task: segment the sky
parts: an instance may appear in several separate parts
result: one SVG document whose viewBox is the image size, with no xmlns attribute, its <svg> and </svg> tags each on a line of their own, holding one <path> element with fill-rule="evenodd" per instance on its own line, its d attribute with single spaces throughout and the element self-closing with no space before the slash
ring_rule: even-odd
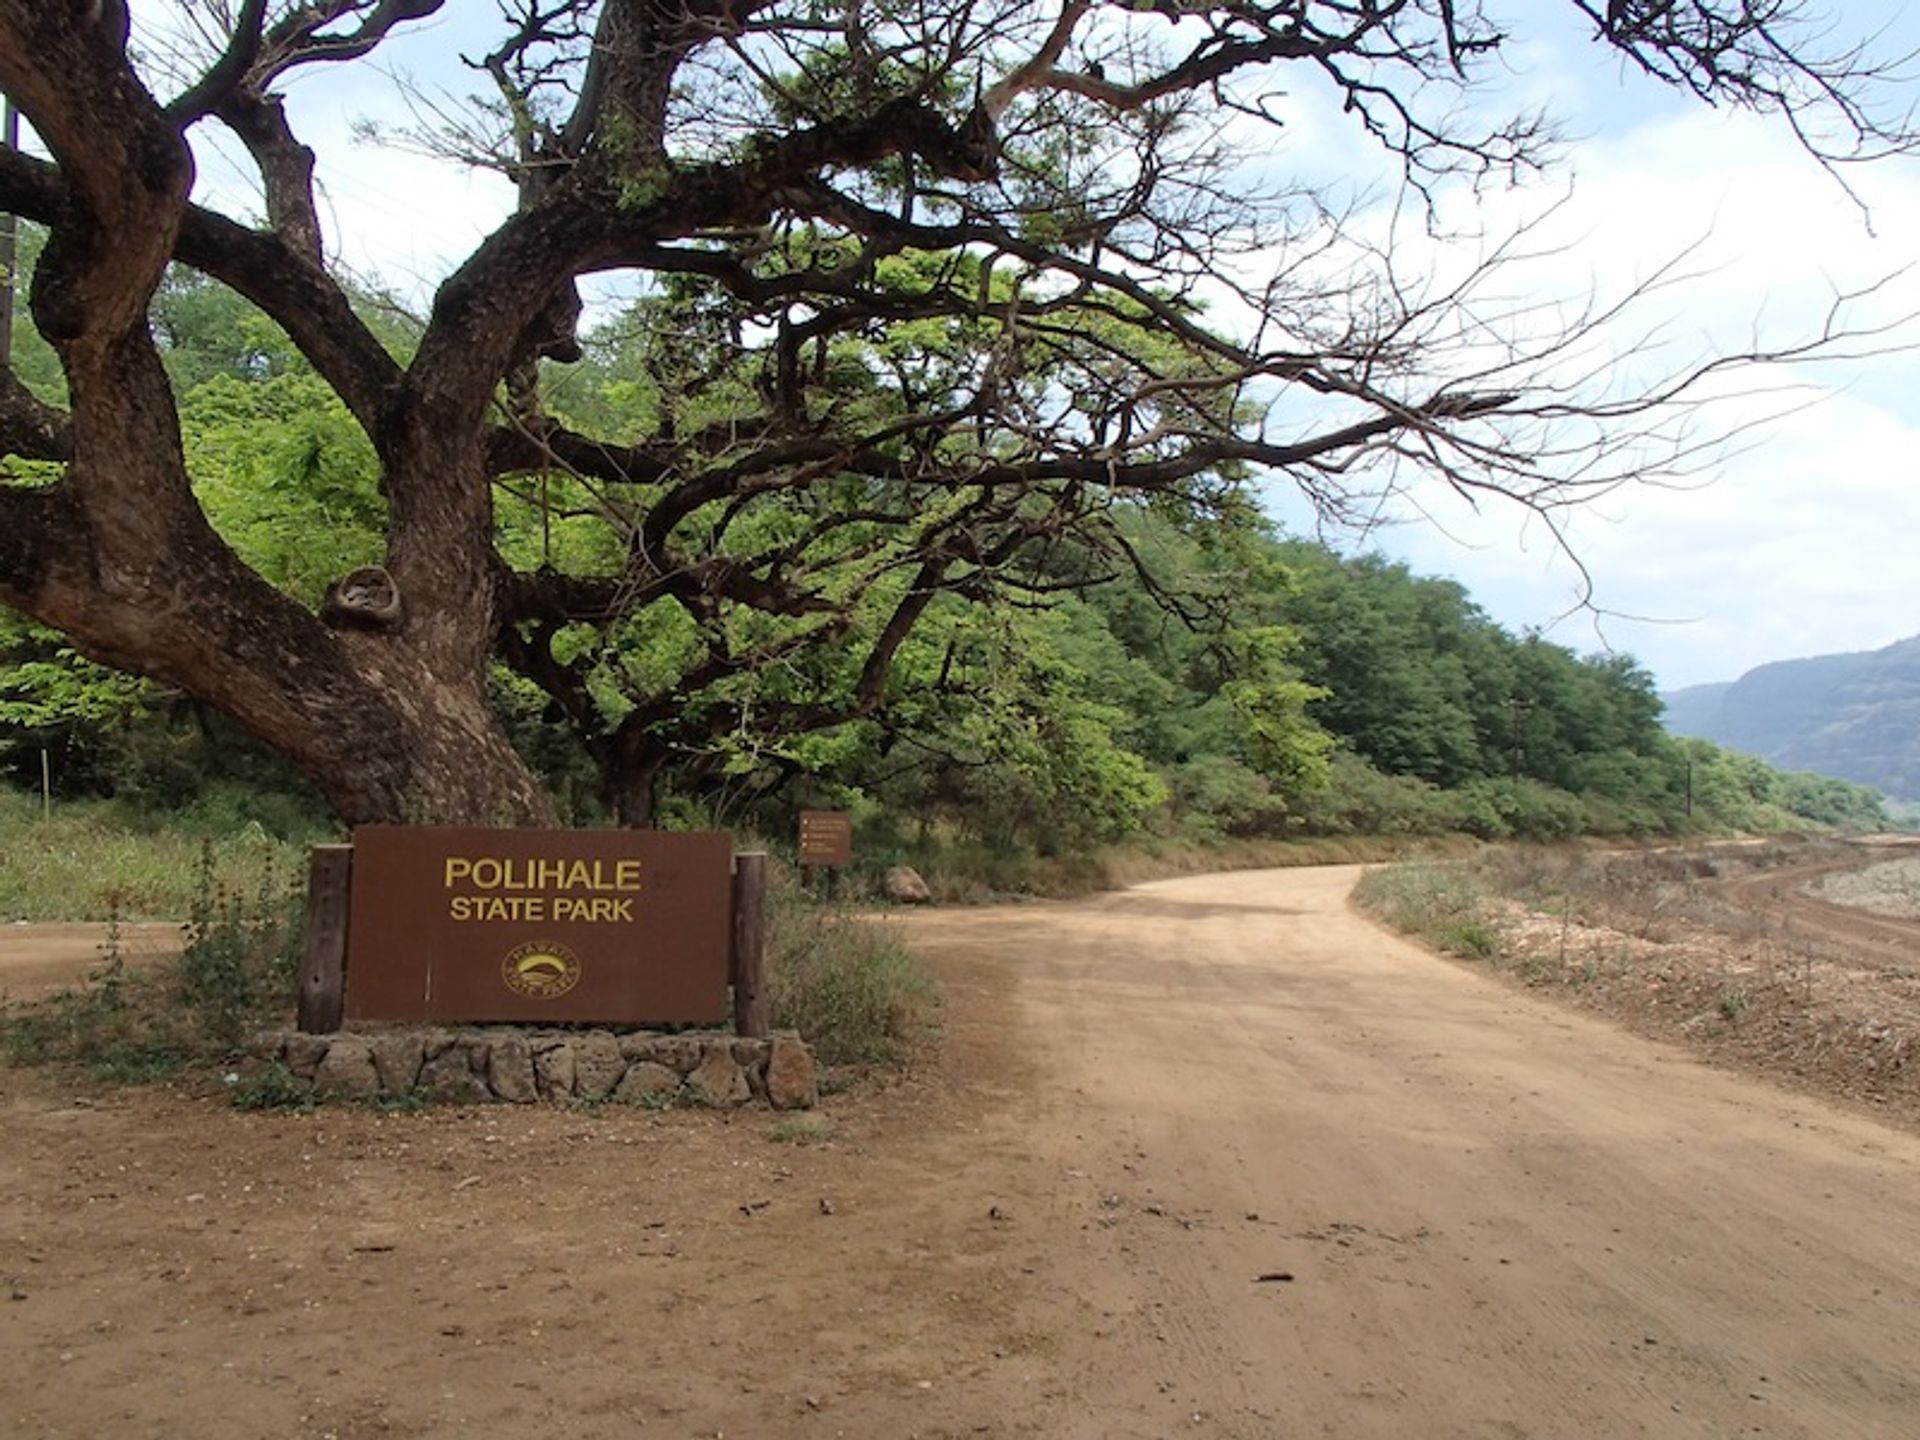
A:
<svg viewBox="0 0 1920 1440">
<path fill-rule="evenodd" d="M 1631 485 L 1572 514 L 1560 537 L 1514 506 L 1469 507 L 1443 488 L 1416 486 L 1367 533 L 1323 533 L 1343 550 L 1379 549 L 1424 573 L 1457 578 L 1496 621 L 1586 651 L 1627 651 L 1651 670 L 1663 689 L 1734 678 L 1758 663 L 1810 654 L 1876 648 L 1920 631 L 1920 322 L 1879 342 L 1884 354 L 1789 371 L 1766 370 L 1698 416 L 1701 433 L 1737 436 L 1682 486 Z M 1787 342 L 1817 329 L 1837 294 L 1881 287 L 1846 311 L 1854 325 L 1882 326 L 1919 311 L 1920 245 L 1920 157 L 1850 170 L 1847 188 L 1814 164 L 1777 120 L 1712 110 L 1624 73 L 1573 23 L 1515 47 L 1501 97 L 1550 106 L 1570 137 L 1564 163 L 1543 184 L 1483 199 L 1478 224 L 1490 231 L 1549 213 L 1537 238 L 1558 251 L 1513 278 L 1531 294 L 1574 305 L 1617 296 L 1683 253 L 1688 278 L 1649 298 L 1628 325 L 1628 336 L 1654 335 L 1666 360 Z M 448 12 L 381 51 L 382 66 L 337 66 L 291 82 L 296 129 L 322 153 L 323 209 L 338 260 L 420 299 L 506 212 L 512 197 L 499 179 L 355 138 L 356 122 L 410 123 L 390 76 L 411 76 L 422 89 L 477 90 L 453 60 L 488 32 L 468 27 L 494 9 L 478 0 L 453 0 Z M 1352 124 L 1302 91 L 1273 161 L 1375 195 L 1378 209 L 1360 221 L 1383 226 L 1392 186 Z M 1894 16 L 1886 48 L 1920 47 L 1920 19 L 1880 0 L 1832 0 L 1824 6 L 1842 33 L 1863 33 Z M 201 149 L 203 195 L 246 208 L 228 160 L 240 151 L 209 125 Z M 1265 500 L 1282 526 L 1310 534 L 1314 520 L 1283 485 L 1270 485 Z M 1534 24 L 1550 7 L 1515 1 L 1504 8 Z M 1415 264 L 1422 236 L 1404 237 Z"/>
<path fill-rule="evenodd" d="M 1908 351 L 1750 378 L 1795 389 L 1704 410 L 1699 423 L 1707 431 L 1780 417 L 1740 434 L 1702 475 L 1683 487 L 1632 486 L 1571 515 L 1563 548 L 1539 522 L 1509 507 L 1473 511 L 1430 486 L 1399 510 L 1406 522 L 1361 539 L 1425 572 L 1458 578 L 1496 619 L 1515 629 L 1536 628 L 1577 650 L 1612 649 L 1634 654 L 1666 689 L 1735 678 L 1758 663 L 1810 654 L 1879 648 L 1920 629 L 1920 352 Z M 1885 325 L 1920 311 L 1920 276 L 1899 273 L 1920 262 L 1920 160 L 1902 159 L 1847 174 L 1864 209 L 1764 116 L 1716 113 L 1645 84 L 1629 85 L 1564 42 L 1534 50 L 1526 82 L 1549 93 L 1581 139 L 1568 152 L 1569 191 L 1548 232 L 1574 247 L 1540 282 L 1547 293 L 1613 293 L 1692 245 L 1686 268 L 1698 277 L 1667 292 L 1644 316 L 1678 352 L 1749 349 L 1756 333 L 1775 342 L 1814 332 L 1835 295 L 1884 282 L 1878 293 L 1847 311 L 1856 325 Z M 1854 4 L 1851 20 L 1870 25 L 1890 7 Z M 1910 325 L 1882 344 L 1914 345 L 1920 332 Z"/>
</svg>

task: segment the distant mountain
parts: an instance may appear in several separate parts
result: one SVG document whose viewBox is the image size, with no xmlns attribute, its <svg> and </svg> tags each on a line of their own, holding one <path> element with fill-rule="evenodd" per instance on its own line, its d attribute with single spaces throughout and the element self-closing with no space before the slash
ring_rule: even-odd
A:
<svg viewBox="0 0 1920 1440">
<path fill-rule="evenodd" d="M 1690 687 L 1665 695 L 1667 728 L 1674 734 L 1697 736 L 1758 757 L 1782 769 L 1813 771 L 1876 787 L 1892 797 L 1920 802 L 1920 635 L 1875 651 L 1821 656 L 1762 665 L 1733 682 Z"/>
</svg>

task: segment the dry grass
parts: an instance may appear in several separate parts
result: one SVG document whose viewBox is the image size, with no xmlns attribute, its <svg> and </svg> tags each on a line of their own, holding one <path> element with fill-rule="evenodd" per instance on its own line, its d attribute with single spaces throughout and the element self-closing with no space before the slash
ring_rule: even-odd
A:
<svg viewBox="0 0 1920 1440">
<path fill-rule="evenodd" d="M 1369 875 L 1356 899 L 1384 921 L 1457 955 L 1483 961 L 1519 982 L 1611 1016 L 1639 1032 L 1686 1044 L 1716 1060 L 1869 1106 L 1920 1127 L 1920 965 L 1888 963 L 1883 951 L 1860 948 L 1811 909 L 1799 872 L 1859 856 L 1843 845 L 1801 841 L 1610 854 L 1560 849 L 1505 849 L 1453 866 L 1396 867 Z M 1862 865 L 1844 894 L 1877 881 Z"/>
</svg>

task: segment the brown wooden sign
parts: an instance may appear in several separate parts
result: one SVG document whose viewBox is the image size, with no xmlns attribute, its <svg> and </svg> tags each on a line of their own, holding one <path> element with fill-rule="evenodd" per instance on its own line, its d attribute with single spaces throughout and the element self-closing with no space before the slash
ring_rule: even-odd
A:
<svg viewBox="0 0 1920 1440">
<path fill-rule="evenodd" d="M 726 834 L 374 826 L 355 830 L 347 949 L 345 1011 L 348 1020 L 569 1021 L 719 1021 L 726 1016 L 731 914 L 731 841 Z"/>
<path fill-rule="evenodd" d="M 801 867 L 845 867 L 853 862 L 851 813 L 844 811 L 805 810 L 799 813 L 798 856 Z"/>
</svg>

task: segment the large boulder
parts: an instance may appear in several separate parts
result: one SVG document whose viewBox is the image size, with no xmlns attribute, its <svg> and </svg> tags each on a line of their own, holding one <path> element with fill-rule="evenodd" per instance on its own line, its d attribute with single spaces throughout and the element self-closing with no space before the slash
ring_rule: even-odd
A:
<svg viewBox="0 0 1920 1440">
<path fill-rule="evenodd" d="M 663 1065 L 647 1060 L 636 1060 L 630 1064 L 611 1097 L 617 1102 L 634 1104 L 671 1097 L 681 1088 L 681 1078 L 677 1072 Z"/>
<path fill-rule="evenodd" d="M 534 1060 L 537 1087 L 543 1099 L 558 1103 L 564 1103 L 573 1097 L 576 1080 L 575 1052 L 571 1044 L 561 1041 L 535 1049 Z"/>
<path fill-rule="evenodd" d="M 688 1076 L 687 1084 L 691 1097 L 708 1106 L 724 1108 L 745 1104 L 752 1099 L 751 1087 L 739 1064 L 732 1057 L 730 1045 L 722 1043 L 709 1048 L 701 1062 Z"/>
<path fill-rule="evenodd" d="M 573 1043 L 577 1095 L 583 1100 L 594 1101 L 604 1099 L 618 1086 L 628 1066 L 628 1061 L 615 1037 L 607 1032 L 594 1031 L 579 1037 Z"/>
<path fill-rule="evenodd" d="M 933 898 L 930 890 L 923 878 L 911 867 L 901 865 L 889 868 L 885 873 L 883 884 L 883 892 L 890 901 L 901 904 L 929 904 Z"/>
<path fill-rule="evenodd" d="M 768 1101 L 775 1110 L 810 1109 L 817 1101 L 817 1084 L 814 1064 L 810 1051 L 799 1039 L 789 1036 L 775 1036 L 772 1042 L 766 1073 L 766 1092 Z"/>
<path fill-rule="evenodd" d="M 424 1038 L 417 1033 L 398 1031 L 371 1036 L 367 1043 L 383 1094 L 397 1097 L 409 1094 L 415 1085 L 424 1060 Z"/>
<path fill-rule="evenodd" d="M 484 1079 L 474 1071 L 467 1049 L 460 1044 L 449 1044 L 437 1054 L 428 1059 L 423 1066 L 417 1083 L 418 1092 L 426 1099 L 439 1103 L 471 1104 L 490 1101 L 493 1097 Z"/>
<path fill-rule="evenodd" d="M 279 1057 L 289 1071 L 304 1080 L 312 1081 L 320 1064 L 326 1057 L 330 1048 L 330 1037 L 295 1032 L 287 1035 Z"/>
<path fill-rule="evenodd" d="M 490 1047 L 487 1065 L 489 1088 L 499 1099 L 512 1103 L 532 1103 L 539 1097 L 532 1048 L 527 1039 L 517 1035 L 496 1040 Z"/>
</svg>

